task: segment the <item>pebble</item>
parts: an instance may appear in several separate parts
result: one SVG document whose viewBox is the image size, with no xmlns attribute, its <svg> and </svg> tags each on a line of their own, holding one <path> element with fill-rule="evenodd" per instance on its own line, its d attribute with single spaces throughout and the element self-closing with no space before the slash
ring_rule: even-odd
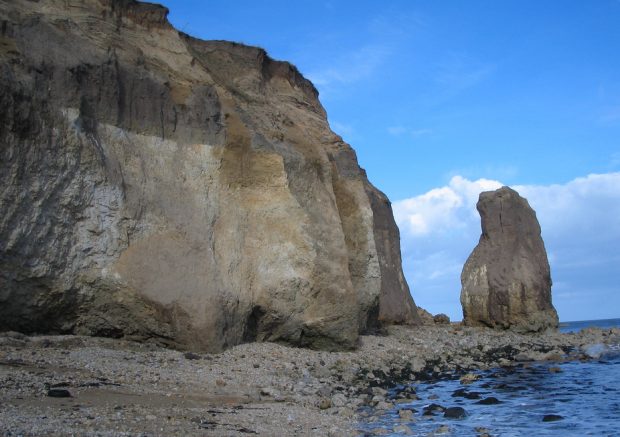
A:
<svg viewBox="0 0 620 437">
<path fill-rule="evenodd" d="M 412 430 L 409 426 L 400 424 L 394 427 L 394 432 L 401 434 L 408 435 L 413 435 L 413 431 Z"/>
<path fill-rule="evenodd" d="M 473 382 L 478 380 L 480 377 L 479 375 L 471 373 L 468 373 L 464 375 L 459 379 L 461 383 L 465 385 L 473 383 Z"/>
<path fill-rule="evenodd" d="M 413 417 L 413 411 L 409 409 L 400 409 L 398 412 L 399 418 L 402 420 L 406 421 L 410 421 Z"/>
<path fill-rule="evenodd" d="M 451 431 L 450 427 L 446 425 L 442 425 L 438 427 L 431 435 L 441 435 L 450 433 Z"/>
<path fill-rule="evenodd" d="M 184 354 L 184 358 L 190 360 L 197 360 L 201 358 L 201 356 L 193 352 L 187 352 Z"/>
<path fill-rule="evenodd" d="M 482 427 L 477 427 L 473 430 L 477 433 L 477 437 L 491 437 L 490 431 L 488 428 Z"/>
<path fill-rule="evenodd" d="M 328 409 L 332 407 L 332 404 L 331 400 L 327 398 L 324 398 L 319 401 L 319 409 L 324 410 Z"/>
<path fill-rule="evenodd" d="M 332 396 L 331 401 L 334 407 L 342 407 L 346 405 L 347 401 L 347 400 L 346 396 L 340 393 L 339 393 Z"/>
<path fill-rule="evenodd" d="M 375 405 L 375 408 L 378 410 L 389 410 L 393 408 L 394 406 L 395 405 L 390 402 L 382 401 Z"/>
<path fill-rule="evenodd" d="M 47 396 L 49 397 L 62 398 L 68 398 L 72 397 L 71 393 L 67 390 L 66 389 L 52 388 L 47 391 Z"/>
</svg>

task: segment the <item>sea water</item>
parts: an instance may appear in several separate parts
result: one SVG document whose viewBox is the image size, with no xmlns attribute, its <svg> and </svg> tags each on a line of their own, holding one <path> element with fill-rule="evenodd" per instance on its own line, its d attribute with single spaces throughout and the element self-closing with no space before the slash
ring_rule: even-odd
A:
<svg viewBox="0 0 620 437">
<path fill-rule="evenodd" d="M 380 430 L 390 436 L 407 435 L 423 436 L 430 435 L 457 436 L 473 436 L 486 434 L 496 436 L 620 436 L 620 345 L 615 345 L 610 352 L 603 355 L 600 359 L 584 362 L 576 361 L 560 363 L 538 363 L 522 367 L 493 369 L 478 372 L 480 379 L 469 385 L 462 385 L 457 378 L 440 380 L 415 386 L 419 400 L 406 404 L 402 404 L 371 422 L 362 425 L 363 433 L 372 435 Z M 462 419 L 446 419 L 439 411 L 433 416 L 423 416 L 423 408 L 433 403 L 448 407 L 463 407 L 468 415 Z M 620 327 L 620 318 L 610 320 L 561 323 L 561 332 L 573 332 L 592 326 L 605 328 Z M 412 421 L 401 421 L 397 411 L 403 408 L 415 409 Z M 488 397 L 495 397 L 501 403 L 493 405 L 484 405 L 477 402 Z M 413 434 L 394 432 L 394 426 L 407 425 Z M 463 388 L 472 399 L 452 395 Z M 552 421 L 544 421 L 545 416 L 556 419 Z"/>
</svg>

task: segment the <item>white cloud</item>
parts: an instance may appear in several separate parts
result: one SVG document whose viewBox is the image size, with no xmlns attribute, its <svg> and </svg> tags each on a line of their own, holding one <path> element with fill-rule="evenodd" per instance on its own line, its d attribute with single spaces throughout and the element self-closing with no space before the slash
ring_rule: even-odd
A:
<svg viewBox="0 0 620 437">
<path fill-rule="evenodd" d="M 416 138 L 424 135 L 428 135 L 432 133 L 431 129 L 424 128 L 418 129 L 413 129 L 398 125 L 399 126 L 392 126 L 387 128 L 387 131 L 390 135 L 397 136 L 407 135 L 413 138 Z"/>
<path fill-rule="evenodd" d="M 474 217 L 464 217 L 464 215 L 471 216 L 475 211 L 475 203 L 480 192 L 501 187 L 501 183 L 493 180 L 481 179 L 472 182 L 460 176 L 453 176 L 448 186 L 433 189 L 426 193 L 415 197 L 396 202 L 393 205 L 396 220 L 401 229 L 414 235 L 425 235 L 435 233 L 443 233 L 464 227 Z"/>
<path fill-rule="evenodd" d="M 388 133 L 392 135 L 397 136 L 401 135 L 407 132 L 408 129 L 402 126 L 393 126 L 387 128 Z"/>
<path fill-rule="evenodd" d="M 607 124 L 615 124 L 620 121 L 620 106 L 613 107 L 609 107 L 604 110 L 602 114 L 599 118 L 600 122 Z"/>
<path fill-rule="evenodd" d="M 527 185 L 513 186 L 523 196 L 527 198 L 530 204 L 536 211 L 543 230 L 544 235 L 551 237 L 562 236 L 570 237 L 569 232 L 575 232 L 593 239 L 607 239 L 611 236 L 620 237 L 620 172 L 602 174 L 593 174 L 575 179 L 563 185 L 557 184 L 547 186 Z"/>
<path fill-rule="evenodd" d="M 348 84 L 356 82 L 367 78 L 373 75 L 384 63 L 392 51 L 391 46 L 384 44 L 369 44 L 365 46 L 360 47 L 348 53 L 343 54 L 337 59 L 333 59 L 329 61 L 329 67 L 309 72 L 307 76 L 317 87 L 322 88 L 332 85 Z"/>
<path fill-rule="evenodd" d="M 530 204 L 537 213 L 548 253 L 555 285 L 554 302 L 562 320 L 574 320 L 609 316 L 620 317 L 620 310 L 610 310 L 608 304 L 612 302 L 613 308 L 620 308 L 620 257 L 618 249 L 620 245 L 620 172 L 603 174 L 594 174 L 575 179 L 565 184 L 513 186 Z M 480 235 L 480 219 L 475 207 L 480 192 L 496 189 L 503 185 L 500 181 L 486 179 L 470 180 L 461 176 L 454 176 L 447 186 L 436 188 L 418 196 L 394 202 L 393 207 L 396 220 L 401 230 L 404 271 L 411 282 L 412 292 L 417 303 L 433 312 L 444 312 L 458 320 L 461 316 L 459 299 L 460 289 L 460 269 L 475 246 Z M 575 296 L 579 297 L 580 305 L 575 306 Z"/>
<path fill-rule="evenodd" d="M 349 137 L 349 138 L 354 135 L 355 131 L 355 129 L 352 125 L 335 121 L 330 121 L 330 126 L 333 131 L 337 134 L 343 137 Z"/>
<path fill-rule="evenodd" d="M 435 80 L 440 85 L 450 94 L 456 93 L 472 87 L 487 79 L 496 71 L 496 65 L 492 63 L 484 62 L 479 61 L 464 53 L 452 53 L 438 64 Z"/>
</svg>

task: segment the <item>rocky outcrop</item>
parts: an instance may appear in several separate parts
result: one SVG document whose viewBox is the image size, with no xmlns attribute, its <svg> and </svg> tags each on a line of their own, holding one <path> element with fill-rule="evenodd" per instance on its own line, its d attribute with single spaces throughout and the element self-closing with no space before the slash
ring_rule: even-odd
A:
<svg viewBox="0 0 620 437">
<path fill-rule="evenodd" d="M 418 307 L 418 314 L 420 318 L 421 322 L 421 324 L 426 326 L 430 326 L 434 325 L 434 316 L 430 312 L 423 308 L 419 306 Z"/>
<path fill-rule="evenodd" d="M 481 193 L 477 205 L 482 221 L 482 233 L 479 243 L 465 263 L 461 277 L 462 286 L 461 299 L 465 323 L 473 326 L 480 325 L 501 328 L 510 328 L 523 331 L 540 331 L 558 326 L 558 318 L 551 300 L 551 280 L 549 264 L 536 215 L 526 200 L 515 191 L 507 187 L 503 187 L 495 191 Z"/>
<path fill-rule="evenodd" d="M 174 345 L 214 351 L 246 341 L 282 341 L 297 345 L 331 349 L 354 347 L 359 333 L 385 323 L 416 324 L 419 319 L 401 269 L 399 237 L 388 199 L 369 183 L 350 146 L 331 131 L 314 87 L 290 64 L 273 60 L 261 49 L 223 41 L 200 41 L 177 31 L 166 21 L 166 8 L 127 0 L 86 0 L 73 4 L 61 0 L 1 2 L 0 6 L 0 297 L 0 329 L 157 339 Z"/>
</svg>

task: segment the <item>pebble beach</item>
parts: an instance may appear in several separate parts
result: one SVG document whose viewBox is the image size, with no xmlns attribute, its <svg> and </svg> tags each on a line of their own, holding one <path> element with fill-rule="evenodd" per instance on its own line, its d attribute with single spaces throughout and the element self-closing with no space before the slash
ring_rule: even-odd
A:
<svg viewBox="0 0 620 437">
<path fill-rule="evenodd" d="M 273 436 L 298 435 L 337 436 L 366 434 L 359 424 L 415 398 L 415 383 L 439 377 L 447 372 L 460 373 L 465 380 L 471 370 L 515 366 L 534 361 L 560 361 L 592 358 L 609 344 L 618 344 L 620 329 L 590 329 L 568 334 L 523 335 L 454 324 L 411 328 L 393 326 L 379 335 L 361 336 L 358 349 L 350 352 L 324 352 L 267 343 L 242 344 L 217 355 L 167 349 L 154 344 L 114 339 L 73 336 L 28 336 L 11 332 L 0 334 L 0 434 L 8 436 L 52 435 L 116 436 L 210 435 L 217 436 L 258 435 Z M 387 390 L 403 384 L 401 391 Z"/>
</svg>

